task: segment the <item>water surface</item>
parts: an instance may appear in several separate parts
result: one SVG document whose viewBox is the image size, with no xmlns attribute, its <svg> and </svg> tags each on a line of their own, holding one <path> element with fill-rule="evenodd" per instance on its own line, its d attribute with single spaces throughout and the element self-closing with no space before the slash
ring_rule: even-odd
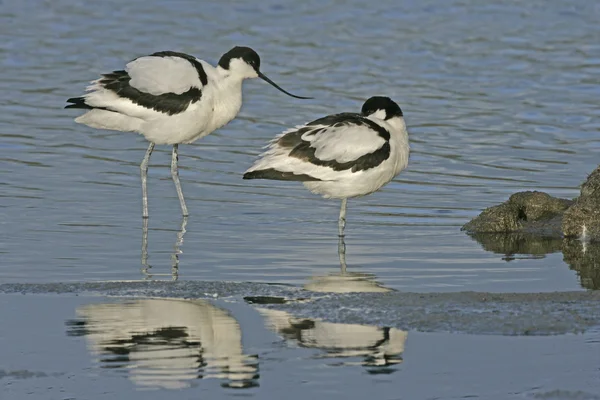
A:
<svg viewBox="0 0 600 400">
<path fill-rule="evenodd" d="M 294 400 L 307 398 L 350 399 L 378 398 L 387 399 L 444 399 L 473 398 L 491 400 L 512 399 L 599 400 L 597 357 L 600 340 L 599 331 L 588 331 L 584 334 L 537 337 L 451 334 L 444 332 L 427 333 L 353 322 L 329 322 L 312 318 L 302 318 L 286 312 L 262 306 L 251 307 L 231 299 L 204 300 L 166 299 L 114 299 L 66 296 L 0 295 L 0 317 L 11 324 L 0 324 L 0 336 L 6 345 L 0 347 L 0 382 L 3 399 L 101 399 L 110 398 L 147 399 L 248 398 L 285 398 Z"/>
<path fill-rule="evenodd" d="M 3 111 L 0 121 L 0 224 L 0 282 L 45 282 L 141 279 L 141 194 L 138 168 L 147 143 L 134 134 L 94 130 L 71 121 L 78 113 L 62 109 L 66 98 L 80 94 L 87 82 L 139 55 L 167 49 L 191 53 L 213 63 L 233 45 L 250 45 L 261 54 L 263 71 L 290 92 L 316 97 L 308 101 L 292 100 L 260 81 L 245 82 L 244 106 L 238 119 L 201 141 L 180 148 L 181 178 L 190 213 L 179 255 L 179 279 L 276 282 L 302 285 L 312 278 L 338 272 L 336 226 L 339 203 L 318 198 L 296 183 L 241 180 L 241 176 L 269 138 L 287 127 L 333 112 L 357 111 L 368 96 L 382 94 L 397 99 L 407 118 L 412 150 L 409 168 L 381 191 L 369 197 L 350 201 L 346 242 L 348 267 L 351 272 L 372 274 L 388 288 L 416 291 L 545 291 L 581 289 L 579 278 L 559 251 L 520 257 L 508 262 L 459 231 L 460 226 L 488 206 L 502 202 L 514 191 L 532 189 L 570 198 L 578 195 L 578 185 L 599 162 L 600 144 L 599 128 L 600 8 L 596 1 L 505 1 L 489 3 L 470 1 L 382 1 L 367 5 L 357 1 L 258 2 L 130 1 L 126 3 L 111 0 L 100 2 L 5 0 L 0 8 L 0 105 Z M 172 252 L 182 225 L 176 194 L 169 173 L 169 147 L 158 148 L 150 165 L 148 260 L 154 278 L 170 278 Z"/>
</svg>

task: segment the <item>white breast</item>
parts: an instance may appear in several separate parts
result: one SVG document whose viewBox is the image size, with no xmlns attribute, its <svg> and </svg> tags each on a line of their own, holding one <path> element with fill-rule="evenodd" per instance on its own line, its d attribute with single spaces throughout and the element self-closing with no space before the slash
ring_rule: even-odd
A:
<svg viewBox="0 0 600 400">
<path fill-rule="evenodd" d="M 171 116 L 160 125 L 155 119 L 148 127 L 152 132 L 145 131 L 145 136 L 150 140 L 159 136 L 162 140 L 156 143 L 172 144 L 177 143 L 191 143 L 209 134 L 222 127 L 234 119 L 238 114 L 242 104 L 242 82 L 238 79 L 228 79 L 222 72 L 201 60 L 208 77 L 208 84 L 203 88 L 202 97 L 200 101 L 190 106 L 186 112 L 175 117 Z M 170 132 L 167 138 L 163 132 Z"/>
<path fill-rule="evenodd" d="M 394 171 L 395 171 L 394 176 L 398 174 L 408 166 L 410 148 L 407 129 L 403 118 L 397 117 L 383 122 L 387 124 L 387 128 L 390 133 L 391 152 L 390 157 L 393 158 L 395 166 Z"/>
<path fill-rule="evenodd" d="M 242 82 L 238 80 L 233 80 L 229 81 L 223 81 L 218 83 L 213 98 L 213 111 L 209 129 L 213 130 L 217 129 L 228 123 L 236 117 L 240 110 L 242 105 Z"/>
</svg>

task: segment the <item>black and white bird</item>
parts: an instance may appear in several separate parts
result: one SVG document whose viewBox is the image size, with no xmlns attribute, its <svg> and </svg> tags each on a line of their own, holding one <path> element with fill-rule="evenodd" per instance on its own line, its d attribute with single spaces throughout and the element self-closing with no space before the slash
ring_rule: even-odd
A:
<svg viewBox="0 0 600 400">
<path fill-rule="evenodd" d="M 343 238 L 346 219 L 347 199 L 366 195 L 376 191 L 389 182 L 408 165 L 409 155 L 409 143 L 407 131 L 401 108 L 389 98 L 376 96 L 370 98 L 363 104 L 361 113 L 343 113 L 326 116 L 301 126 L 288 130 L 277 136 L 267 145 L 267 149 L 251 167 L 244 174 L 243 179 L 267 179 L 293 181 L 300 181 L 312 192 L 327 198 L 342 199 L 339 217 L 339 236 Z"/>
<path fill-rule="evenodd" d="M 76 122 L 100 129 L 137 132 L 143 135 L 150 143 L 140 167 L 141 171 L 143 203 L 143 217 L 148 217 L 147 176 L 149 158 L 156 144 L 173 145 L 171 172 L 175 184 L 183 215 L 188 215 L 178 175 L 178 144 L 189 144 L 211 133 L 234 119 L 242 106 L 242 82 L 246 79 L 259 77 L 289 96 L 304 99 L 309 97 L 296 96 L 282 89 L 260 71 L 260 57 L 252 48 L 236 46 L 221 57 L 216 67 L 187 54 L 170 51 L 157 52 L 147 56 L 139 57 L 126 64 L 125 69 L 102 75 L 101 79 L 93 80 L 83 96 L 68 99 L 66 108 L 84 109 L 89 111 L 75 119 Z"/>
</svg>

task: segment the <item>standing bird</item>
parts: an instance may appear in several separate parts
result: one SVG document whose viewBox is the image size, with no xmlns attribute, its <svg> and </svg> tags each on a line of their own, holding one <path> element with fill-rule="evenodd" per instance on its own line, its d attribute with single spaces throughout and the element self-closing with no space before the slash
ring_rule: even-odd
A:
<svg viewBox="0 0 600 400">
<path fill-rule="evenodd" d="M 388 97 L 371 97 L 363 104 L 361 113 L 342 113 L 327 116 L 286 131 L 274 138 L 260 157 L 244 174 L 243 179 L 267 179 L 293 181 L 301 181 L 311 192 L 322 195 L 326 198 L 342 199 L 339 217 L 339 236 L 343 238 L 346 219 L 347 199 L 373 193 L 389 182 L 408 165 L 409 155 L 408 135 L 401 108 Z"/>
<path fill-rule="evenodd" d="M 296 96 L 284 90 L 260 72 L 260 57 L 252 48 L 238 46 L 233 48 L 221 57 L 216 67 L 187 54 L 170 51 L 163 51 L 134 59 L 126 65 L 125 70 L 113 71 L 92 82 L 85 95 L 68 99 L 66 107 L 89 110 L 74 121 L 96 128 L 141 133 L 150 143 L 140 167 L 141 172 L 143 203 L 143 217 L 148 218 L 147 181 L 148 161 L 156 144 L 173 145 L 171 168 L 172 177 L 175 184 L 183 215 L 188 215 L 178 175 L 178 145 L 191 143 L 211 133 L 234 119 L 242 105 L 242 80 L 259 77 L 289 96 L 302 99 L 309 99 L 309 97 Z"/>
</svg>

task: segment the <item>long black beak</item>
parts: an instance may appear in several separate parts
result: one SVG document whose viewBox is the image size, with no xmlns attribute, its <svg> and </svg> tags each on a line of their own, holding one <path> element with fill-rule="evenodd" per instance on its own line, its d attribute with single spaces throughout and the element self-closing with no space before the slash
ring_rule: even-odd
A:
<svg viewBox="0 0 600 400">
<path fill-rule="evenodd" d="M 258 76 L 265 81 L 273 86 L 277 89 L 286 94 L 289 96 L 300 99 L 314 99 L 311 97 L 305 97 L 294 95 L 286 91 L 279 86 L 271 80 L 265 75 L 262 72 L 258 71 Z"/>
</svg>

